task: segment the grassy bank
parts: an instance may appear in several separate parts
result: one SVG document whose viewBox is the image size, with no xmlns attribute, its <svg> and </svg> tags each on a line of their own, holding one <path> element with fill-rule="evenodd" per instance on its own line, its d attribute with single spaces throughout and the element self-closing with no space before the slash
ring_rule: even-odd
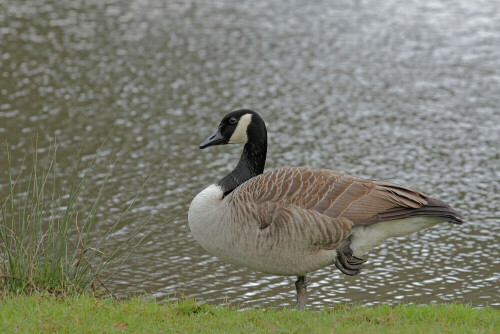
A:
<svg viewBox="0 0 500 334">
<path fill-rule="evenodd" d="M 28 296 L 0 295 L 0 332 L 111 332 L 120 331 L 143 332 L 262 332 L 337 333 L 341 332 L 356 333 L 388 333 L 500 333 L 500 311 L 489 308 L 477 309 L 458 304 L 418 306 L 410 305 L 365 307 L 351 306 L 338 306 L 320 311 L 298 312 L 294 310 L 240 310 L 233 308 L 200 305 L 191 300 L 173 303 L 160 304 L 156 302 L 137 299 L 120 302 L 109 299 L 98 299 L 85 294 L 63 299 L 41 294 Z"/>
</svg>

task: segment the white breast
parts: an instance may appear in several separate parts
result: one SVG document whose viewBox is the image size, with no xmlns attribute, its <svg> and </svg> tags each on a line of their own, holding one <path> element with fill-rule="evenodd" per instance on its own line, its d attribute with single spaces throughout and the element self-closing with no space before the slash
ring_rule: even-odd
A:
<svg viewBox="0 0 500 334">
<path fill-rule="evenodd" d="M 215 219 L 217 215 L 217 211 L 222 201 L 223 193 L 222 188 L 214 184 L 212 184 L 197 195 L 193 200 L 190 205 L 188 213 L 188 223 L 191 231 L 196 240 L 205 248 L 213 243 L 212 234 L 214 233 L 212 223 Z"/>
<path fill-rule="evenodd" d="M 212 184 L 197 195 L 191 203 L 188 214 L 188 222 L 192 234 L 199 244 L 211 254 L 229 262 L 245 266 L 248 266 L 248 260 L 242 254 L 248 254 L 247 244 L 252 237 L 250 234 L 248 221 L 243 217 L 238 214 L 238 210 L 229 205 L 227 199 L 223 200 L 223 191 L 221 187 L 215 184 Z M 242 243 L 241 239 L 245 239 Z"/>
</svg>

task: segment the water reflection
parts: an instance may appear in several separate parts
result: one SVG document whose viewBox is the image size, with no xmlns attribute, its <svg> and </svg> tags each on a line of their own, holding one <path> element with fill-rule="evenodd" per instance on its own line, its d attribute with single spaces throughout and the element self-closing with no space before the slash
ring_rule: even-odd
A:
<svg viewBox="0 0 500 334">
<path fill-rule="evenodd" d="M 239 303 L 246 306 L 273 306 L 294 304 L 293 279 L 265 275 L 227 264 L 208 256 L 189 235 L 186 214 L 189 202 L 196 193 L 232 168 L 240 152 L 236 147 L 215 148 L 202 154 L 196 149 L 223 114 L 236 107 L 250 107 L 260 112 L 268 123 L 270 145 L 268 167 L 306 165 L 331 168 L 371 178 L 390 179 L 445 199 L 465 214 L 467 224 L 460 227 L 445 226 L 407 237 L 390 240 L 370 254 L 369 266 L 357 277 L 347 277 L 328 267 L 310 276 L 310 301 L 317 307 L 340 302 L 378 303 L 452 301 L 500 307 L 499 280 L 500 125 L 500 36 L 500 13 L 496 2 L 484 1 L 338 2 L 293 0 L 285 4 L 262 1 L 225 2 L 185 1 L 16 1 L 0 0 L 0 140 L 11 143 L 18 164 L 38 132 L 40 151 L 56 138 L 60 146 L 60 174 L 64 174 L 76 151 L 84 144 L 84 155 L 92 154 L 114 127 L 110 141 L 106 144 L 101 167 L 113 151 L 119 159 L 106 191 L 100 216 L 103 226 L 115 220 L 147 176 L 165 162 L 116 238 L 118 243 L 127 230 L 152 213 L 175 218 L 167 230 L 139 251 L 118 274 L 116 288 L 122 294 L 145 291 L 159 298 L 183 294 L 214 303 Z M 99 170 L 83 195 L 92 198 L 103 177 Z M 0 159 L 0 192 L 7 184 L 6 160 Z"/>
</svg>

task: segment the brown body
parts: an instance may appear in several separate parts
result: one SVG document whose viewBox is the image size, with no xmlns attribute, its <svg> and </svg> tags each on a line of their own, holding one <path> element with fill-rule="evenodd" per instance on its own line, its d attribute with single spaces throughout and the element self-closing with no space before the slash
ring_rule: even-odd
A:
<svg viewBox="0 0 500 334">
<path fill-rule="evenodd" d="M 224 198 L 215 185 L 200 194 L 205 201 L 210 197 L 210 207 L 200 207 L 196 197 L 191 204 L 189 218 L 190 226 L 194 236 L 209 252 L 230 262 L 266 272 L 282 275 L 302 275 L 334 263 L 336 256 L 335 250 L 349 237 L 355 246 L 355 255 L 360 255 L 389 237 L 408 234 L 444 221 L 461 223 L 460 215 L 446 204 L 406 187 L 383 181 L 372 181 L 329 170 L 303 167 L 274 169 L 246 181 Z"/>
</svg>

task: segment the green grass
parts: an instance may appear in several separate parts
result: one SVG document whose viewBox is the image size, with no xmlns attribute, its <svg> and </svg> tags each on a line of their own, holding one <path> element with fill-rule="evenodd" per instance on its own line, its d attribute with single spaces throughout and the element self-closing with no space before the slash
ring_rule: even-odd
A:
<svg viewBox="0 0 500 334">
<path fill-rule="evenodd" d="M 302 312 L 289 309 L 277 310 L 273 309 L 261 310 L 257 309 L 241 310 L 236 308 L 218 307 L 197 303 L 192 300 L 187 300 L 162 304 L 138 298 L 121 302 L 110 299 L 99 299 L 85 294 L 59 298 L 50 295 L 36 294 L 25 296 L 6 294 L 0 296 L 0 332 L 54 332 L 81 333 L 126 331 L 133 332 L 190 333 L 188 332 L 217 333 L 225 332 L 246 333 L 367 333 L 500 333 L 500 311 L 489 308 L 476 309 L 466 305 L 456 304 L 419 306 L 415 305 L 382 306 L 366 307 L 341 305 L 319 311 L 308 311 Z"/>
<path fill-rule="evenodd" d="M 98 212 L 102 193 L 113 168 L 109 167 L 101 178 L 99 186 L 90 200 L 80 196 L 94 170 L 99 151 L 84 164 L 78 153 L 74 159 L 74 166 L 62 177 L 58 177 L 61 173 L 57 173 L 57 145 L 52 146 L 43 157 L 38 157 L 36 143 L 33 156 L 24 159 L 21 166 L 12 166 L 12 155 L 10 149 L 6 144 L 6 158 L 8 162 L 8 191 L 0 193 L 0 290 L 15 293 L 28 293 L 36 291 L 47 291 L 58 294 L 85 292 L 89 290 L 96 292 L 110 292 L 106 288 L 105 283 L 136 248 L 145 242 L 156 230 L 145 233 L 145 227 L 153 218 L 147 217 L 131 231 L 123 243 L 113 249 L 107 247 L 110 236 L 116 231 L 131 208 L 149 179 L 143 185 L 117 220 L 111 223 L 109 228 L 105 229 L 99 226 Z M 111 157 L 107 166 L 112 166 L 117 162 Z M 113 271 L 109 270 L 111 264 L 115 265 Z"/>
</svg>

